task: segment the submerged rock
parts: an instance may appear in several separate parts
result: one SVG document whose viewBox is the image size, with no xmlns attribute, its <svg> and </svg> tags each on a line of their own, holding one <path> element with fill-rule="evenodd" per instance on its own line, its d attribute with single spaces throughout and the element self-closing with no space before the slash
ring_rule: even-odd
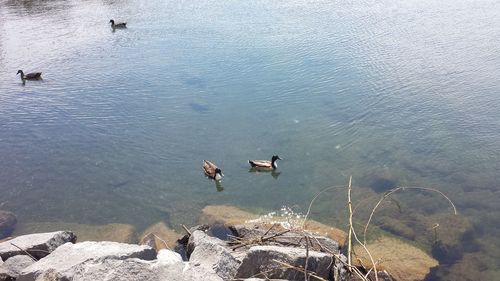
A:
<svg viewBox="0 0 500 281">
<path fill-rule="evenodd" d="M 64 231 L 57 231 L 58 232 L 32 234 L 20 236 L 8 241 L 0 243 L 0 257 L 5 261 L 14 256 L 19 255 L 26 255 L 28 253 L 37 259 L 40 259 L 46 256 L 61 245 L 68 242 L 75 243 L 76 241 L 76 237 L 72 232 Z"/>
<path fill-rule="evenodd" d="M 313 220 L 309 220 L 304 224 L 304 229 L 315 234 L 325 236 L 330 238 L 336 241 L 342 246 L 345 242 L 347 235 L 347 233 L 337 228 L 327 225 L 321 223 Z"/>
<path fill-rule="evenodd" d="M 248 212 L 236 207 L 227 205 L 210 205 L 203 208 L 202 213 L 199 220 L 201 224 L 202 223 L 210 224 L 221 223 L 234 225 L 239 224 L 243 224 L 251 220 L 256 220 L 259 216 L 255 214 Z"/>
<path fill-rule="evenodd" d="M 438 265 L 437 261 L 423 251 L 409 244 L 399 240 L 385 236 L 384 236 L 372 242 L 368 243 L 367 247 L 375 261 L 380 261 L 377 265 L 377 270 L 381 271 L 385 270 L 391 274 L 397 281 L 404 281 L 423 280 L 430 271 L 431 268 Z M 371 267 L 371 262 L 364 249 L 357 244 L 354 248 L 355 256 L 360 259 L 365 266 Z"/>
<path fill-rule="evenodd" d="M 141 236 L 141 244 L 145 244 L 150 246 L 154 248 L 158 251 L 162 249 L 172 249 L 176 247 L 177 241 L 182 235 L 169 228 L 164 222 L 159 222 L 153 225 L 152 225 L 145 230 L 144 231 Z"/>
<path fill-rule="evenodd" d="M 43 222 L 41 223 L 28 223 L 19 225 L 15 232 L 16 235 L 30 233 L 49 232 L 64 229 L 71 230 L 78 238 L 78 242 L 89 241 L 109 241 L 125 243 L 136 243 L 138 242 L 136 230 L 133 225 L 115 223 L 103 225 L 91 225 L 72 223 L 61 223 Z"/>
<path fill-rule="evenodd" d="M 11 235 L 14 230 L 14 226 L 15 226 L 17 222 L 17 218 L 16 217 L 13 213 L 6 211 L 1 211 L 0 209 L 0 239 L 7 237 L 7 236 Z"/>
<path fill-rule="evenodd" d="M 15 280 L 19 276 L 23 269 L 24 269 L 36 262 L 32 258 L 26 255 L 19 255 L 10 258 L 2 265 L 0 261 L 0 281 Z"/>
</svg>

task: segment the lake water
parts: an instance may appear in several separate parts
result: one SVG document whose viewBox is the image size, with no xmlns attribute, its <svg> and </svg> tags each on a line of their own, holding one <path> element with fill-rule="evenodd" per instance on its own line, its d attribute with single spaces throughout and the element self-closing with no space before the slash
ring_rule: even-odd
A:
<svg viewBox="0 0 500 281">
<path fill-rule="evenodd" d="M 469 227 L 461 241 L 475 246 L 460 248 L 461 256 L 440 267 L 433 279 L 494 280 L 500 269 L 500 127 L 500 2 L 487 0 L 331 1 L 236 1 L 85 0 L 27 1 L 0 0 L 0 209 L 14 211 L 20 224 L 34 222 L 74 222 L 87 224 L 128 223 L 140 230 L 162 219 L 174 228 L 195 223 L 201 209 L 208 204 L 231 204 L 264 212 L 278 210 L 284 205 L 304 214 L 313 195 L 327 186 L 345 185 L 352 174 L 356 198 L 378 198 L 382 192 L 397 185 L 433 187 L 448 195 Z M 397 198 L 412 212 L 422 214 L 413 218 L 429 232 L 434 222 L 425 218 L 448 220 L 453 210 L 439 195 L 410 191 Z M 313 217 L 321 221 L 345 225 L 345 189 L 326 194 L 314 204 Z M 268 159 L 275 153 L 282 158 L 277 173 L 249 173 L 247 159 Z M 203 177 L 201 167 L 203 158 L 218 163 L 225 175 L 220 187 Z M 28 81 L 24 87 L 16 71 L 43 71 L 43 81 Z M 110 18 L 128 23 L 128 29 L 112 31 L 108 23 Z"/>
</svg>

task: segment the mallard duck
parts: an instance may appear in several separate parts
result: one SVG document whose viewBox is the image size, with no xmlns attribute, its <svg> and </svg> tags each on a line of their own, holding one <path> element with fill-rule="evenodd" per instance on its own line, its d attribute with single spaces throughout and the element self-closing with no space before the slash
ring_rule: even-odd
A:
<svg viewBox="0 0 500 281">
<path fill-rule="evenodd" d="M 251 168 L 266 170 L 273 170 L 277 168 L 277 164 L 276 161 L 282 159 L 277 155 L 273 155 L 271 161 L 267 160 L 248 160 L 249 164 L 253 167 Z"/>
<path fill-rule="evenodd" d="M 25 74 L 24 73 L 22 70 L 18 70 L 17 74 L 20 74 L 21 79 L 23 83 L 24 84 L 26 80 L 40 80 L 41 78 L 41 72 L 36 72 Z"/>
<path fill-rule="evenodd" d="M 211 162 L 207 160 L 204 160 L 203 163 L 203 169 L 206 176 L 210 178 L 218 181 L 221 180 L 224 175 L 223 174 L 221 170 L 216 165 Z"/>
<path fill-rule="evenodd" d="M 109 22 L 111 23 L 111 27 L 114 28 L 126 28 L 126 22 L 120 23 L 116 23 L 115 25 L 115 22 L 112 18 Z"/>
</svg>

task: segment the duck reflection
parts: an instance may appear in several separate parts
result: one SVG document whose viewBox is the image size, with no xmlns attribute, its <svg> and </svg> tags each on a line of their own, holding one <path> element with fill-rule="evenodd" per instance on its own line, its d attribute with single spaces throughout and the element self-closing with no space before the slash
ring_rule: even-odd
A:
<svg viewBox="0 0 500 281">
<path fill-rule="evenodd" d="M 249 173 L 257 173 L 255 174 L 262 173 L 269 173 L 274 179 L 278 179 L 278 178 L 280 175 L 282 173 L 276 170 L 264 170 L 252 167 L 252 168 L 249 169 Z"/>
<path fill-rule="evenodd" d="M 217 192 L 221 192 L 225 189 L 224 188 L 221 183 L 220 181 L 215 181 L 215 185 Z"/>
</svg>

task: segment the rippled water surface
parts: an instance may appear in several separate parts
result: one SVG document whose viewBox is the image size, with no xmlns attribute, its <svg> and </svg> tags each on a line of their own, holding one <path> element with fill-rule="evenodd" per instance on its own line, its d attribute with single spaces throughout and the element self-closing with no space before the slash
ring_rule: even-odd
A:
<svg viewBox="0 0 500 281">
<path fill-rule="evenodd" d="M 74 222 L 87 224 L 128 223 L 140 230 L 162 219 L 176 229 L 180 223 L 194 224 L 202 207 L 212 204 L 231 204 L 263 211 L 277 210 L 284 204 L 304 213 L 310 200 L 320 190 L 331 185 L 345 185 L 349 175 L 353 175 L 356 195 L 360 200 L 400 185 L 432 187 L 445 192 L 456 205 L 469 230 L 461 239 L 472 246 L 459 248 L 462 254 L 443 265 L 436 276 L 453 276 L 454 272 L 468 272 L 479 279 L 458 273 L 463 280 L 494 280 L 500 269 L 500 189 L 498 180 L 500 153 L 500 2 L 487 0 L 431 1 L 236 1 L 139 1 L 84 0 L 30 1 L 0 0 L 0 209 L 16 212 L 20 224 L 34 222 Z M 412 218 L 431 228 L 433 215 L 446 221 L 452 210 L 442 198 L 416 192 L 399 199 L 418 216 Z M 329 194 L 315 204 L 313 215 L 324 222 L 343 221 L 345 213 L 345 192 L 341 190 Z M 269 159 L 274 153 L 283 157 L 277 173 L 250 173 L 246 159 Z M 201 175 L 202 159 L 210 159 L 220 166 L 226 176 L 219 187 Z M 43 81 L 29 81 L 23 86 L 16 70 L 43 71 Z M 128 29 L 111 31 L 108 20 L 128 21 Z"/>
</svg>

